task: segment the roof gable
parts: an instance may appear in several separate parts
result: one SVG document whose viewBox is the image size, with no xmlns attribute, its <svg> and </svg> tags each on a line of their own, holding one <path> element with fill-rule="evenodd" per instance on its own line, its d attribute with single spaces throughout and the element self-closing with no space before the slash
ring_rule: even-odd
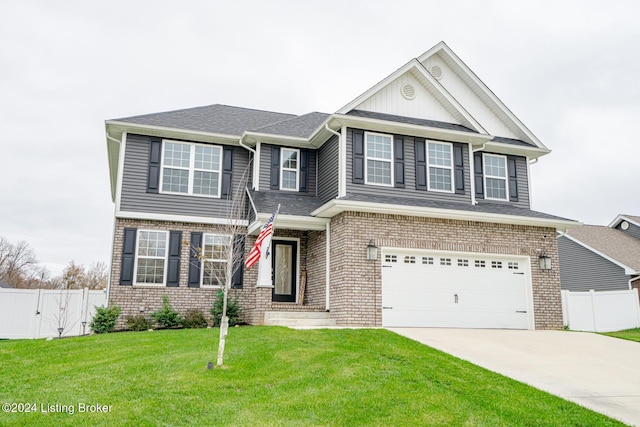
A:
<svg viewBox="0 0 640 427">
<path fill-rule="evenodd" d="M 630 236 L 619 230 L 605 226 L 585 225 L 580 227 L 572 228 L 565 234 L 568 238 L 619 265 L 625 269 L 627 274 L 638 274 L 640 271 L 640 241 Z"/>
</svg>

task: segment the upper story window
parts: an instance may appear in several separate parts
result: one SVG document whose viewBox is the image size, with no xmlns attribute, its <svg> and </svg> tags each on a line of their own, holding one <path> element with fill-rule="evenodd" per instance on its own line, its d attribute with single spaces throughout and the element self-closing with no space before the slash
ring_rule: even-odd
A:
<svg viewBox="0 0 640 427">
<path fill-rule="evenodd" d="M 231 241 L 230 237 L 225 235 L 204 234 L 203 238 L 202 257 L 201 265 L 202 271 L 202 286 L 206 286 L 223 287 L 226 280 L 227 260 L 229 252 Z"/>
<path fill-rule="evenodd" d="M 281 148 L 281 172 L 280 174 L 281 178 L 280 189 L 285 190 L 298 191 L 299 185 L 299 164 L 300 150 L 287 148 Z"/>
<path fill-rule="evenodd" d="M 137 284 L 163 284 L 165 280 L 165 270 L 168 241 L 168 232 L 164 231 L 159 231 L 139 230 L 137 239 L 138 243 L 136 262 L 136 273 L 135 278 Z"/>
<path fill-rule="evenodd" d="M 508 200 L 507 179 L 507 174 L 506 157 L 497 155 L 485 154 L 483 155 L 484 161 L 485 198 L 489 199 Z"/>
<path fill-rule="evenodd" d="M 428 142 L 428 186 L 429 190 L 448 192 L 453 192 L 452 165 L 452 145 L 447 143 L 432 142 Z"/>
<path fill-rule="evenodd" d="M 392 168 L 393 138 L 389 135 L 370 133 L 365 133 L 365 171 L 366 183 L 379 185 L 392 186 Z"/>
<path fill-rule="evenodd" d="M 220 175 L 222 159 L 222 148 L 218 146 L 205 145 L 170 141 L 164 141 L 162 160 L 161 181 L 161 192 L 216 197 L 220 197 L 220 188 L 221 182 Z"/>
</svg>

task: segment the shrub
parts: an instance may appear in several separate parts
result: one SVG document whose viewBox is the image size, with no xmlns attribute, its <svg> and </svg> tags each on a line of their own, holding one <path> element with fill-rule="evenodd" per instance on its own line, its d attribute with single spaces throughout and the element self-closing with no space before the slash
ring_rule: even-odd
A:
<svg viewBox="0 0 640 427">
<path fill-rule="evenodd" d="M 186 313 L 183 320 L 183 326 L 186 328 L 205 328 L 209 325 L 202 311 L 194 309 L 189 309 Z"/>
<path fill-rule="evenodd" d="M 241 323 L 241 316 L 240 309 L 237 297 L 233 299 L 228 298 L 227 305 L 227 315 L 229 319 L 229 326 L 234 326 L 237 324 Z M 224 294 L 221 290 L 217 295 L 216 299 L 211 310 L 211 314 L 213 315 L 213 326 L 220 326 L 221 322 L 223 307 L 223 298 Z"/>
<path fill-rule="evenodd" d="M 182 316 L 176 311 L 171 308 L 169 301 L 169 297 L 165 294 L 163 297 L 163 308 L 156 311 L 151 314 L 151 318 L 156 322 L 159 327 L 168 328 L 178 327 L 182 325 Z"/>
<path fill-rule="evenodd" d="M 151 322 L 143 315 L 139 315 L 135 316 L 126 316 L 126 323 L 128 328 L 133 331 L 143 331 L 147 330 L 151 328 Z"/>
<path fill-rule="evenodd" d="M 113 332 L 115 328 L 116 322 L 121 312 L 121 308 L 118 306 L 112 306 L 108 307 L 96 307 L 96 312 L 90 324 L 90 329 L 96 334 Z"/>
</svg>

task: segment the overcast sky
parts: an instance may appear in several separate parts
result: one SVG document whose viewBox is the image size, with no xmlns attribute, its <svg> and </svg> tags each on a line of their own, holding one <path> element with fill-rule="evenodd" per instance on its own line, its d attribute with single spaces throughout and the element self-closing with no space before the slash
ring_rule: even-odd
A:
<svg viewBox="0 0 640 427">
<path fill-rule="evenodd" d="M 552 152 L 532 167 L 533 209 L 588 223 L 606 225 L 620 213 L 640 215 L 640 138 L 636 130 L 640 112 L 640 2 L 628 1 L 345 1 L 58 1 L 0 0 L 0 234 L 13 242 L 25 239 L 54 272 L 73 260 L 86 266 L 95 261 L 110 262 L 114 206 L 110 198 L 104 120 L 218 103 L 297 114 L 319 111 L 331 114 L 410 60 L 443 39 Z"/>
</svg>

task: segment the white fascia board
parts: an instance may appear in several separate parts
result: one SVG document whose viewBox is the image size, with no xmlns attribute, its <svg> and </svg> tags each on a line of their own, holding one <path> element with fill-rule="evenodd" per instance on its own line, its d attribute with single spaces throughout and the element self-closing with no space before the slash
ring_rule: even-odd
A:
<svg viewBox="0 0 640 427">
<path fill-rule="evenodd" d="M 632 219 L 631 219 L 624 215 L 620 214 L 608 225 L 608 227 L 613 228 L 617 227 L 618 224 L 623 221 L 626 221 L 630 223 L 639 227 L 640 227 L 640 223 Z"/>
<path fill-rule="evenodd" d="M 640 274 L 638 271 L 633 268 L 628 266 L 596 249 L 577 239 L 566 233 L 562 233 L 557 237 L 565 237 L 577 244 L 599 256 L 617 265 L 625 270 L 625 275 L 636 275 Z"/>
<path fill-rule="evenodd" d="M 109 132 L 109 128 L 106 128 L 106 135 L 107 151 L 110 180 L 110 186 L 112 201 L 115 202 L 117 195 L 118 176 L 121 160 L 122 162 L 122 155 L 121 151 L 124 132 Z"/>
<path fill-rule="evenodd" d="M 339 114 L 333 114 L 334 123 L 338 123 L 344 126 L 354 127 L 367 130 L 424 137 L 430 139 L 435 139 L 453 142 L 460 142 L 469 143 L 473 145 L 482 145 L 495 137 L 490 135 L 439 128 L 419 125 L 395 122 L 385 120 L 370 118 Z"/>
<path fill-rule="evenodd" d="M 291 230 L 314 231 L 324 231 L 326 227 L 326 224 L 330 222 L 330 218 L 323 218 L 303 216 L 289 215 L 278 214 L 274 224 L 275 234 L 279 228 Z M 260 229 L 266 222 L 272 214 L 263 213 L 258 215 L 256 219 L 248 226 L 248 234 L 257 235 Z"/>
<path fill-rule="evenodd" d="M 454 64 L 459 73 L 465 74 L 481 93 L 497 107 L 530 141 L 543 150 L 548 149 L 506 106 L 482 81 L 444 42 L 440 42 L 430 50 L 426 52 L 417 59 L 421 64 L 428 58 L 436 54 L 444 56 L 443 61 Z"/>
<path fill-rule="evenodd" d="M 434 208 L 426 207 L 389 204 L 334 199 L 312 212 L 311 215 L 326 218 L 330 218 L 342 212 L 349 211 L 374 213 L 426 217 L 457 220 L 532 226 L 566 229 L 581 225 L 578 221 L 560 220 L 508 215 Z"/>
<path fill-rule="evenodd" d="M 250 144 L 256 144 L 258 141 L 262 143 L 269 143 L 279 145 L 289 145 L 299 147 L 309 147 L 309 139 L 305 138 L 287 136 L 272 134 L 266 134 L 248 131 L 245 131 L 242 137 L 243 142 Z"/>
<path fill-rule="evenodd" d="M 202 224 L 223 225 L 229 225 L 230 221 L 229 219 L 223 218 L 205 217 L 193 216 L 177 215 L 127 211 L 117 210 L 115 214 L 116 218 L 131 219 L 164 221 L 181 222 Z M 248 220 L 231 220 L 231 225 L 244 226 L 248 226 Z"/>
<path fill-rule="evenodd" d="M 222 143 L 232 145 L 239 145 L 240 135 L 234 135 L 222 134 L 199 131 L 175 128 L 124 122 L 110 120 L 105 122 L 108 130 L 112 128 L 116 130 L 123 131 L 130 133 L 141 133 L 148 135 L 171 139 L 171 138 L 187 140 L 197 142 Z"/>
<path fill-rule="evenodd" d="M 124 132 L 121 134 L 121 138 L 119 146 L 119 158 L 117 166 L 116 164 L 117 170 L 116 184 L 115 203 L 115 209 L 116 211 L 120 210 L 122 191 L 123 181 L 124 157 L 125 159 L 126 143 L 127 134 L 128 133 Z"/>
<path fill-rule="evenodd" d="M 529 146 L 517 145 L 503 143 L 496 141 L 488 141 L 482 151 L 484 152 L 500 154 L 511 155 L 525 156 L 531 159 L 535 159 L 550 153 L 551 151 L 547 149 L 543 149 Z"/>
</svg>

